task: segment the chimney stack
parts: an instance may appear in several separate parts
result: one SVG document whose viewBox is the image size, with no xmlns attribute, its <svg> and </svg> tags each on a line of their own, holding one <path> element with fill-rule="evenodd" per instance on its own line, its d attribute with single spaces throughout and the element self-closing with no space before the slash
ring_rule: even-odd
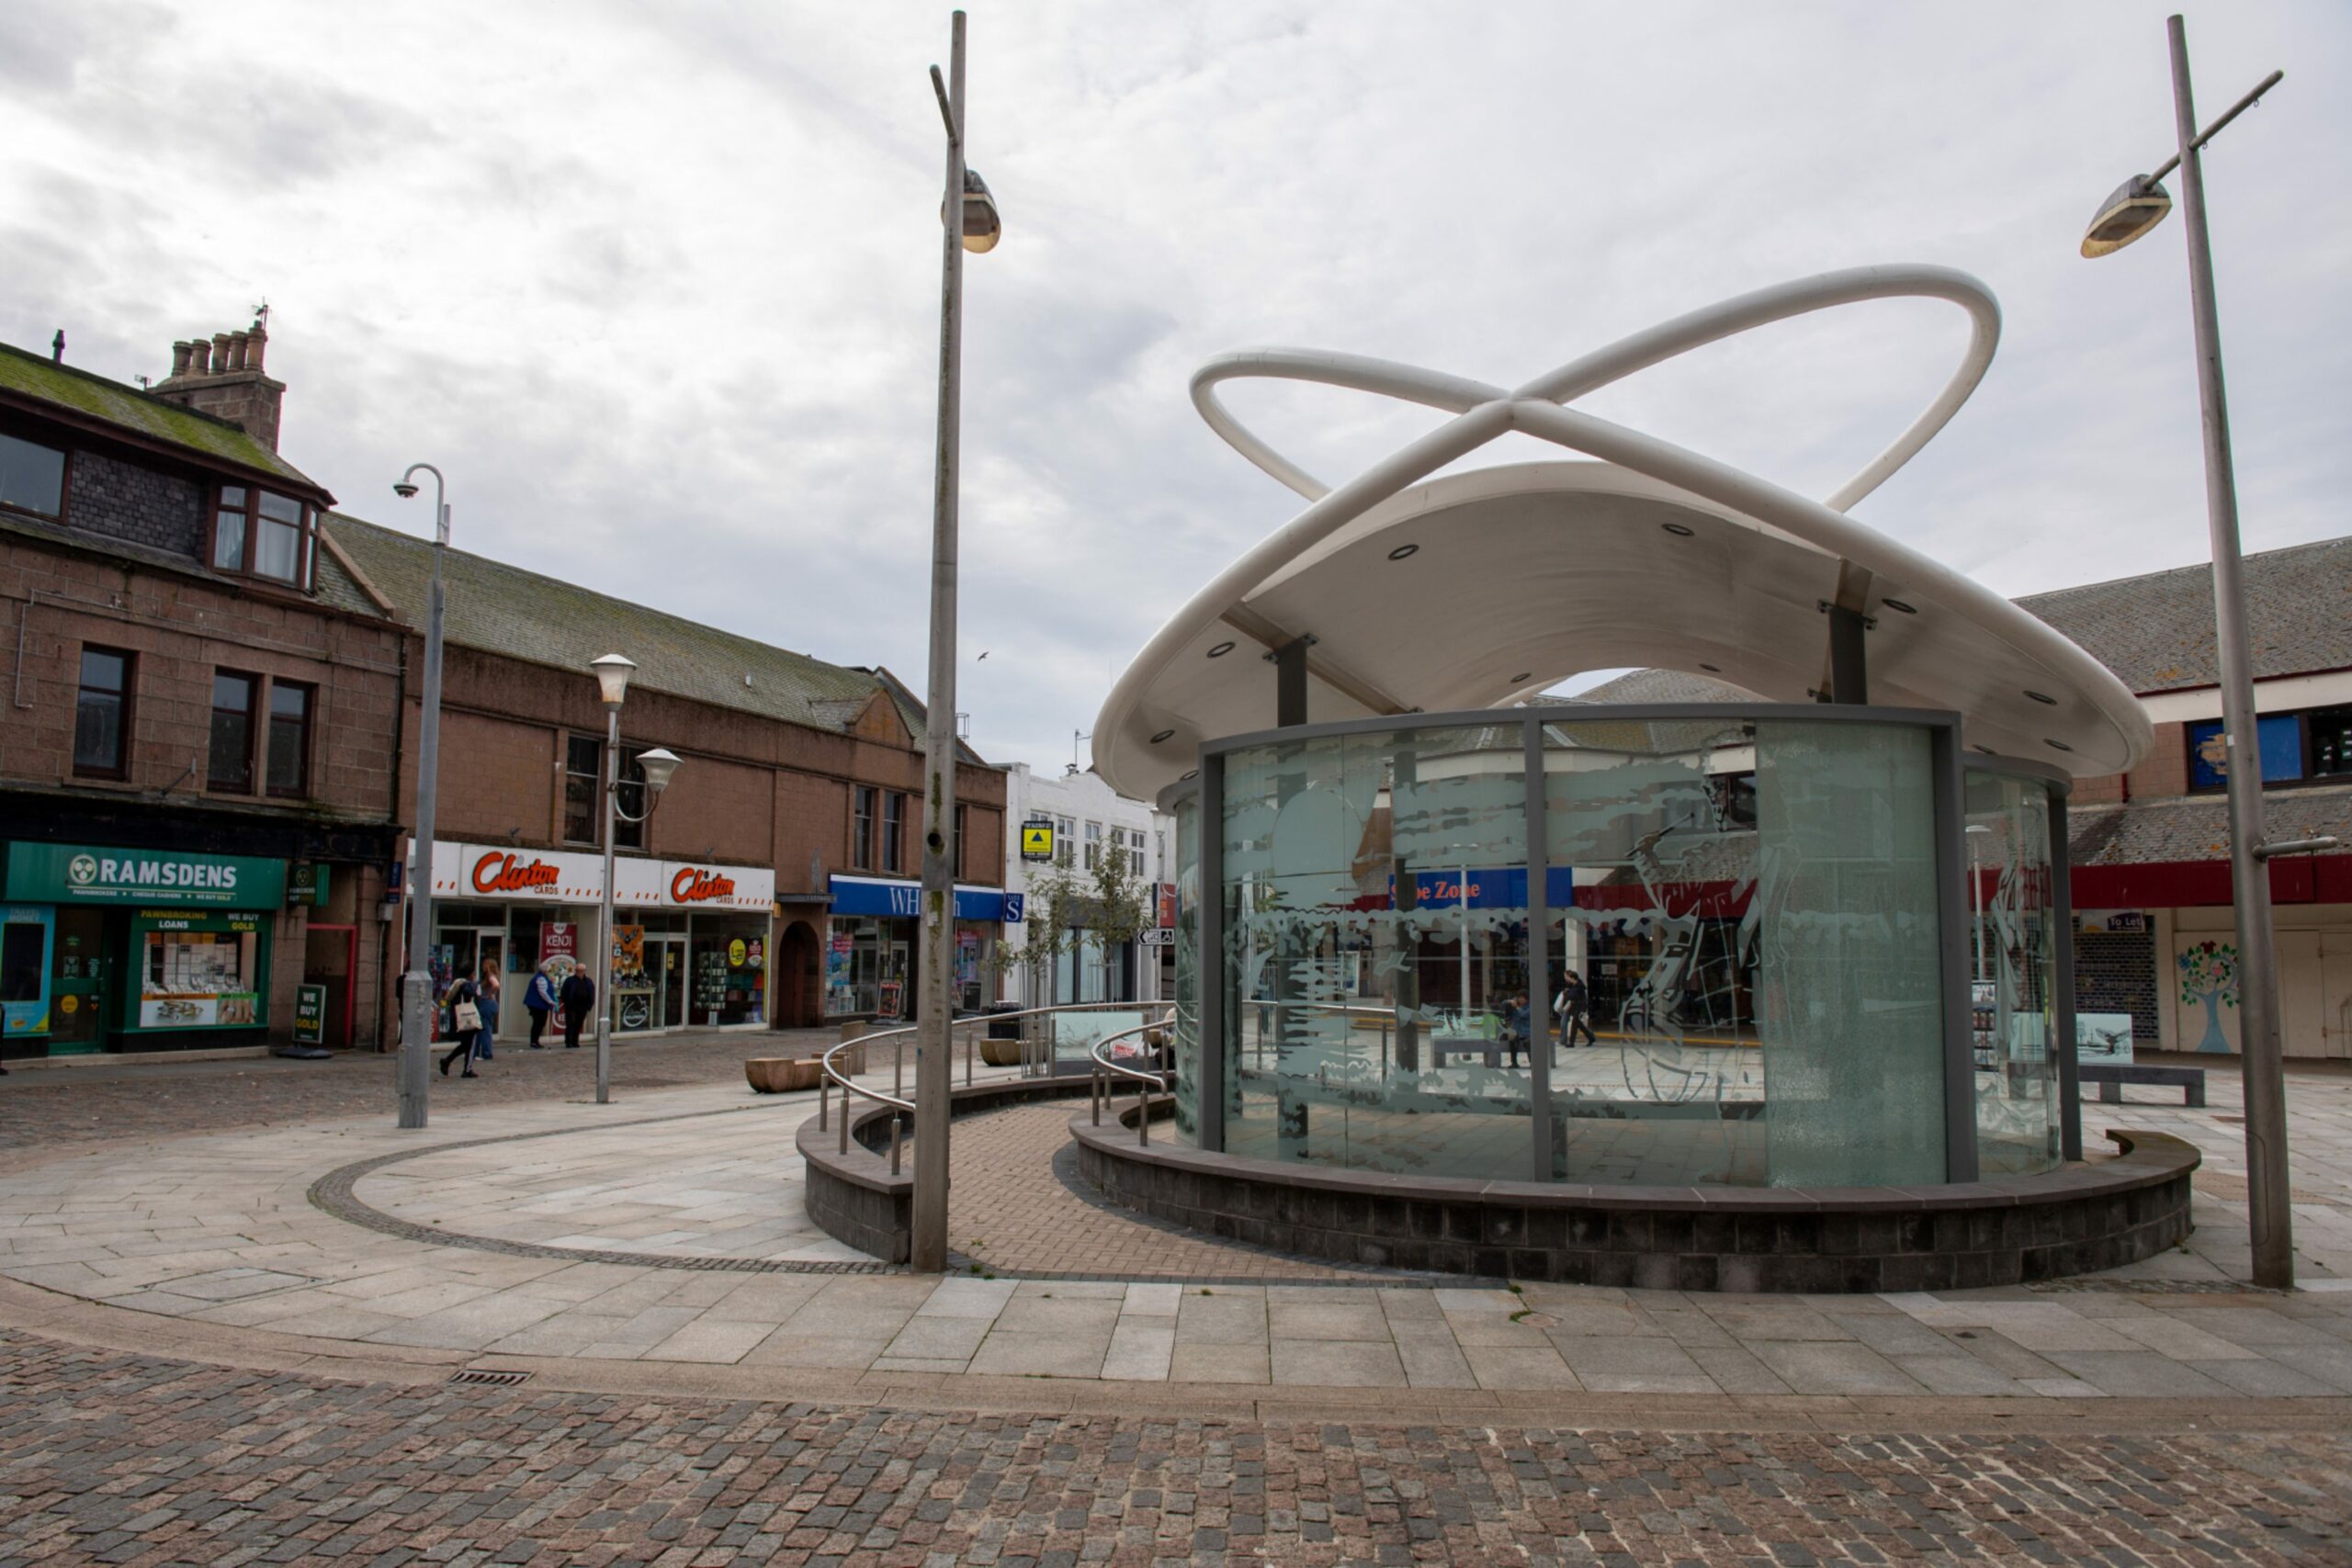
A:
<svg viewBox="0 0 2352 1568">
<path fill-rule="evenodd" d="M 267 333 L 258 319 L 251 328 L 234 333 L 220 333 L 173 344 L 171 376 L 150 389 L 165 400 L 236 424 L 274 451 L 277 446 L 284 385 L 263 373 Z"/>
</svg>

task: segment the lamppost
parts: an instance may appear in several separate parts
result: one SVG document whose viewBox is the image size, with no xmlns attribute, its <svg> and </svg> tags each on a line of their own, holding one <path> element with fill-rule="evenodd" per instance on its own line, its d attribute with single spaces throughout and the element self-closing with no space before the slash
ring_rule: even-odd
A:
<svg viewBox="0 0 2352 1568">
<path fill-rule="evenodd" d="M 636 664 L 616 652 L 591 661 L 607 714 L 603 847 L 604 859 L 600 939 L 603 956 L 600 967 L 595 1040 L 596 1104 L 610 1103 L 609 1058 L 611 1023 L 615 1008 L 614 987 L 616 952 L 615 908 L 616 830 L 617 822 L 641 823 L 649 819 L 681 760 L 666 749 L 649 750 L 635 760 L 647 793 L 643 812 L 632 816 L 619 805 L 619 715 Z"/>
<path fill-rule="evenodd" d="M 2273 853 L 2333 846 L 2315 840 L 2266 842 L 2260 761 L 2233 468 L 2199 155 L 2201 146 L 2283 78 L 2276 70 L 2203 132 L 2196 128 L 2183 18 L 2167 18 L 2177 151 L 2152 174 L 2127 180 L 2102 205 L 2080 244 L 2085 257 L 2105 256 L 2151 231 L 2171 209 L 2171 198 L 2158 181 L 2177 166 L 2181 184 L 2200 393 L 2225 752 L 2235 926 L 2240 960 L 2241 1043 L 2254 1282 L 2268 1288 L 2291 1288 L 2294 1275 L 2286 1120 L 2272 910 L 2266 862 Z"/>
<path fill-rule="evenodd" d="M 943 206 L 943 285 L 927 710 L 920 980 L 915 1104 L 915 1165 L 910 1220 L 910 1267 L 920 1272 L 943 1272 L 946 1263 L 951 1043 L 954 1016 L 954 814 L 956 752 L 956 682 L 962 252 L 989 252 L 1001 238 L 1001 221 L 984 180 L 965 166 L 965 12 L 952 16 L 951 61 L 947 81 L 934 64 L 930 73 L 946 130 L 946 155 Z"/>
<path fill-rule="evenodd" d="M 435 834 L 445 613 L 443 559 L 451 527 L 443 476 L 434 465 L 413 464 L 393 486 L 397 497 L 409 500 L 419 492 L 413 477 L 422 470 L 435 480 L 435 525 L 417 778 L 416 819 L 412 831 L 413 863 L 408 888 L 410 915 L 401 986 L 402 1026 L 398 1077 L 398 1127 L 421 1130 L 427 1124 L 428 1064 L 435 1006 L 430 972 L 432 852 Z"/>
</svg>

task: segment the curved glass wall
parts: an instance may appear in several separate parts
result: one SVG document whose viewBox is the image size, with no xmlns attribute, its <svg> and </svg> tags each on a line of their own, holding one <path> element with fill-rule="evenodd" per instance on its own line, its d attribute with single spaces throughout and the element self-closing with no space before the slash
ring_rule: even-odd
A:
<svg viewBox="0 0 2352 1568">
<path fill-rule="evenodd" d="M 2051 1168 L 2060 1162 L 2062 1138 L 2056 1000 L 2056 937 L 2049 784 L 2034 779 L 1971 771 L 1967 778 L 1968 884 L 1970 888 L 1972 1040 L 1980 1169 L 1986 1175 L 2020 1174 Z"/>
<path fill-rule="evenodd" d="M 1212 813 L 1180 814 L 1180 876 L 1211 870 L 1217 964 L 1192 971 L 1201 924 L 1179 924 L 1180 1010 L 1208 985 L 1223 992 L 1206 1029 L 1180 1027 L 1176 1089 L 1179 1135 L 1235 1155 L 1408 1175 L 1640 1185 L 1872 1186 L 1941 1182 L 1968 1148 L 1968 1110 L 1946 1103 L 1966 1082 L 1957 943 L 1967 904 L 1951 867 L 1962 802 L 1938 797 L 1951 730 L 1900 719 L 1710 708 L 1684 716 L 1511 713 L 1490 723 L 1306 729 L 1222 750 Z M 1986 1174 L 2039 1168 L 2053 1160 L 2059 1131 L 2052 1014 L 2048 785 L 1986 774 L 1971 779 L 1967 804 L 2016 858 L 2006 882 L 1985 872 L 1987 963 L 2007 976 L 2001 1038 L 2018 1041 L 1996 1067 L 1979 1062 L 1975 1111 Z M 1221 1105 L 1201 1103 L 1204 1079 L 1221 1086 Z"/>
</svg>

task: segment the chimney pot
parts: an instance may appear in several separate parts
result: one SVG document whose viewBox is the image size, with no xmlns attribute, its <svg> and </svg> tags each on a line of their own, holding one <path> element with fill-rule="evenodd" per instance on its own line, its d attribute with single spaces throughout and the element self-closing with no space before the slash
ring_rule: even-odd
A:
<svg viewBox="0 0 2352 1568">
<path fill-rule="evenodd" d="M 175 341 L 172 346 L 172 367 L 170 374 L 171 378 L 176 379 L 187 374 L 194 345 L 186 341 Z"/>
<path fill-rule="evenodd" d="M 212 370 L 214 374 L 226 374 L 231 368 L 231 335 L 224 332 L 213 334 L 211 340 L 213 345 L 212 359 Z"/>
<path fill-rule="evenodd" d="M 211 344 L 209 339 L 198 338 L 190 342 L 190 374 L 200 377 L 209 374 Z"/>
<path fill-rule="evenodd" d="M 249 332 L 239 331 L 230 334 L 231 353 L 231 369 L 241 372 L 246 370 L 249 343 Z"/>
<path fill-rule="evenodd" d="M 255 373 L 263 372 L 267 335 L 266 329 L 257 322 L 248 333 L 247 367 Z"/>
</svg>

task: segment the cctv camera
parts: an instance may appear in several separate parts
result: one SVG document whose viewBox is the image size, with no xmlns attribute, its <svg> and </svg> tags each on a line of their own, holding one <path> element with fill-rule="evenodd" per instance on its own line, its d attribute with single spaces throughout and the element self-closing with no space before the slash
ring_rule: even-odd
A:
<svg viewBox="0 0 2352 1568">
<path fill-rule="evenodd" d="M 413 498 L 418 492 L 418 487 L 413 483 L 403 481 L 396 483 L 393 487 L 396 496 L 403 499 Z"/>
</svg>

